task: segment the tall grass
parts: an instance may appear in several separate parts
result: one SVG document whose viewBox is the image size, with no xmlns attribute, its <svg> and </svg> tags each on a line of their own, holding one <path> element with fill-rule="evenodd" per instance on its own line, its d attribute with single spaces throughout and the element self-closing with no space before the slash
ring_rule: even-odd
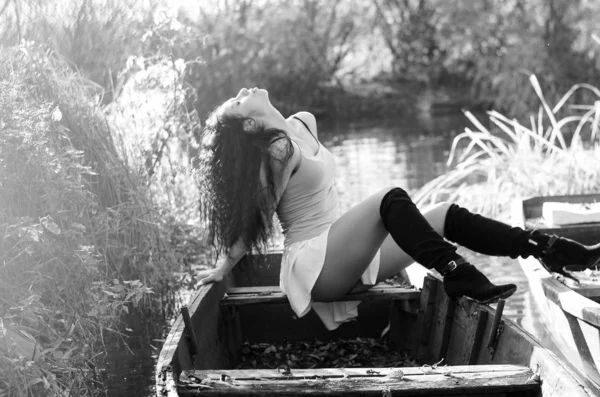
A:
<svg viewBox="0 0 600 397">
<path fill-rule="evenodd" d="M 584 84 L 574 85 L 553 107 L 548 103 L 536 77 L 532 74 L 530 82 L 540 101 L 539 112 L 530 116 L 528 125 L 494 111 L 488 112 L 490 129 L 467 110 L 464 115 L 474 124 L 474 129 L 468 128 L 454 139 L 448 161 L 453 167 L 450 171 L 425 185 L 414 197 L 421 206 L 443 200 L 459 202 L 489 216 L 505 216 L 511 202 L 515 198 L 539 195 L 574 194 L 600 191 L 600 89 Z M 588 91 L 597 100 L 587 104 L 571 104 L 573 96 L 580 90 Z"/>
<path fill-rule="evenodd" d="M 32 44 L 16 48 L 0 49 L 0 221 L 0 373 L 0 396 L 95 395 L 101 392 L 102 386 L 98 371 L 105 348 L 103 344 L 107 335 L 121 335 L 123 316 L 140 303 L 146 310 L 160 309 L 162 299 L 155 299 L 151 291 L 173 287 L 172 271 L 180 266 L 183 259 L 173 242 L 177 225 L 171 225 L 154 201 L 144 179 L 129 167 L 127 158 L 113 139 L 114 134 L 100 107 L 101 89 L 71 69 L 69 62 Z"/>
<path fill-rule="evenodd" d="M 11 0 L 4 3 L 0 10 L 0 45 L 9 46 L 31 41 L 45 45 L 69 59 L 83 75 L 105 89 L 102 99 L 108 102 L 112 97 L 114 88 L 118 86 L 118 74 L 129 55 L 140 51 L 140 39 L 151 22 L 152 14 L 159 4 L 158 0 Z"/>
</svg>

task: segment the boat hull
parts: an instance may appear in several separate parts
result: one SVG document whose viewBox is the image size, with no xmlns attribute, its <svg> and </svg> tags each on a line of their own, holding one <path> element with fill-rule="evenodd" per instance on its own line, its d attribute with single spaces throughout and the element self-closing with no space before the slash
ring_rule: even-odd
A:
<svg viewBox="0 0 600 397">
<path fill-rule="evenodd" d="M 536 258 L 519 258 L 519 263 L 529 282 L 531 297 L 539 315 L 538 321 L 545 327 L 543 333 L 556 353 L 570 363 L 573 368 L 587 378 L 588 385 L 600 393 L 600 320 L 600 304 L 592 299 L 598 299 L 595 295 L 594 288 L 584 288 L 568 279 L 548 272 Z M 526 228 L 530 220 L 540 218 L 543 202 L 582 203 L 600 201 L 600 195 L 579 195 L 575 196 L 557 196 L 537 197 L 526 200 L 518 200 L 513 207 L 513 224 Z M 589 244 L 600 240 L 600 224 L 582 224 L 559 227 L 545 227 L 538 224 L 535 228 L 544 233 L 555 234 Z"/>
<path fill-rule="evenodd" d="M 257 320 L 258 313 L 276 311 L 281 303 L 276 293 L 270 304 L 263 287 L 256 288 L 256 294 L 241 304 L 239 296 L 231 299 L 236 288 L 247 289 L 246 285 L 257 286 L 253 281 L 241 286 L 233 280 L 200 287 L 189 306 L 189 321 L 180 315 L 172 328 L 158 358 L 156 376 L 156 396 L 213 395 L 284 395 L 288 396 L 329 395 L 386 396 L 390 395 L 421 396 L 463 395 L 552 396 L 560 394 L 576 397 L 589 397 L 595 395 L 566 365 L 525 331 L 494 308 L 465 298 L 452 302 L 445 293 L 439 277 L 429 274 L 421 281 L 422 291 L 400 290 L 395 297 L 387 291 L 371 295 L 362 303 L 381 304 L 388 309 L 381 314 L 389 324 L 387 335 L 393 348 L 406 353 L 426 366 L 397 368 L 321 368 L 283 371 L 279 368 L 271 369 L 235 370 L 239 352 L 245 340 L 278 340 L 278 331 L 284 338 L 290 330 L 281 328 L 281 323 L 264 315 Z M 374 331 L 370 328 L 351 323 L 342 325 L 340 335 L 357 338 Z M 317 326 L 302 326 L 303 319 L 295 319 L 301 332 L 296 332 L 295 337 L 304 336 L 307 341 L 322 336 Z M 271 329 L 270 333 L 255 332 L 258 326 L 250 321 L 266 323 Z M 254 306 L 253 316 L 242 315 L 243 309 Z M 253 266 L 243 262 L 240 269 L 247 269 Z M 281 257 L 273 256 L 274 265 Z"/>
</svg>

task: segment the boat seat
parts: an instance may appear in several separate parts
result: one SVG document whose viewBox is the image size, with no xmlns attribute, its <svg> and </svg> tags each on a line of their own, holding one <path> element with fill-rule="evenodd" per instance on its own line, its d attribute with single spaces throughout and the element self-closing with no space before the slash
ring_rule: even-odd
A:
<svg viewBox="0 0 600 397">
<path fill-rule="evenodd" d="M 179 378 L 179 383 L 185 390 L 185 395 L 224 395 L 234 391 L 236 395 L 255 396 L 276 395 L 296 396 L 317 395 L 352 396 L 448 396 L 537 396 L 540 391 L 540 383 L 531 379 L 534 375 L 532 370 L 526 366 L 508 365 L 475 365 L 469 366 L 419 367 L 385 368 L 286 369 L 226 370 L 196 370 L 184 371 Z"/>
<path fill-rule="evenodd" d="M 220 302 L 223 305 L 246 305 L 270 303 L 287 303 L 288 301 L 286 296 L 278 286 L 254 286 L 252 287 L 244 287 L 230 288 Z M 420 291 L 403 287 L 395 286 L 385 283 L 380 283 L 369 289 L 363 292 L 348 294 L 340 299 L 340 301 L 372 301 L 395 300 L 418 300 L 420 297 Z"/>
</svg>

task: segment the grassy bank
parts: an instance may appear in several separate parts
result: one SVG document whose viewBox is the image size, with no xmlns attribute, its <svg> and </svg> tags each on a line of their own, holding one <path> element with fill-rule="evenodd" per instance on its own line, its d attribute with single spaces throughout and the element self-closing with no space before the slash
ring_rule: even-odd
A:
<svg viewBox="0 0 600 397">
<path fill-rule="evenodd" d="M 106 337 L 118 336 L 126 343 L 122 319 L 132 310 L 163 311 L 167 292 L 174 284 L 172 272 L 180 267 L 186 256 L 180 249 L 187 235 L 155 198 L 147 177 L 134 167 L 119 143 L 99 104 L 102 91 L 73 71 L 67 61 L 42 49 L 30 45 L 17 48 L 0 49 L 0 215 L 0 370 L 0 396 L 102 395 L 103 386 L 99 375 Z"/>
<path fill-rule="evenodd" d="M 554 105 L 548 102 L 536 77 L 532 75 L 529 80 L 539 99 L 539 111 L 530 115 L 528 124 L 493 111 L 488 112 L 490 128 L 485 127 L 489 122 L 483 123 L 469 112 L 465 113 L 474 125 L 473 129 L 468 128 L 454 140 L 448 161 L 453 167 L 449 172 L 435 179 L 421 189 L 415 198 L 422 205 L 445 200 L 459 202 L 479 212 L 496 217 L 506 217 L 513 199 L 544 195 L 562 195 L 600 192 L 600 89 L 584 84 L 572 86 Z M 589 102 L 579 103 L 576 98 L 592 98 Z"/>
</svg>

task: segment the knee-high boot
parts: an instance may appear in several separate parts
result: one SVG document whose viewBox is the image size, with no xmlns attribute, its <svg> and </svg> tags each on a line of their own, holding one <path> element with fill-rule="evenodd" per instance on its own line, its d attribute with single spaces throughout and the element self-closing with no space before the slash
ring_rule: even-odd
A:
<svg viewBox="0 0 600 397">
<path fill-rule="evenodd" d="M 400 188 L 396 188 L 385 194 L 380 207 L 380 213 L 385 227 L 399 247 L 419 263 L 430 269 L 435 268 L 444 278 L 444 290 L 451 297 L 467 296 L 483 303 L 489 303 L 512 295 L 516 290 L 515 284 L 494 285 L 489 279 L 463 258 L 456 253 L 456 247 L 444 240 L 442 236 L 437 233 L 423 216 L 405 191 Z"/>
<path fill-rule="evenodd" d="M 474 251 L 489 255 L 500 256 L 508 256 L 513 258 L 533 256 L 539 259 L 546 269 L 552 272 L 563 273 L 562 267 L 566 265 L 577 264 L 589 267 L 596 266 L 600 261 L 600 244 L 588 246 L 570 239 L 542 233 L 536 230 L 527 230 L 517 227 L 512 227 L 501 222 L 473 213 L 453 203 L 448 210 L 445 221 L 444 234 L 447 239 Z"/>
</svg>

